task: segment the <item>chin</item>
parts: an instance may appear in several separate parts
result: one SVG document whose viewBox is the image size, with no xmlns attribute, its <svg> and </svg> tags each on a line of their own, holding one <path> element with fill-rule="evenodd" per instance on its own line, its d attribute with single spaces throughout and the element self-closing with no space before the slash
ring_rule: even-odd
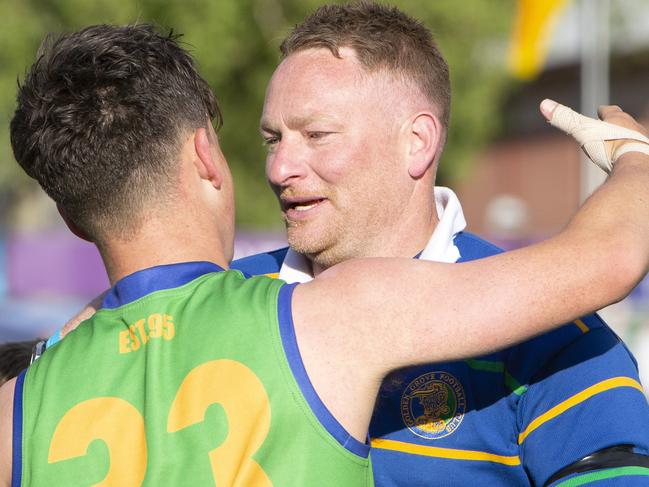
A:
<svg viewBox="0 0 649 487">
<path fill-rule="evenodd" d="M 320 241 L 297 239 L 288 238 L 288 242 L 292 250 L 306 257 L 314 264 L 323 269 L 327 269 L 347 259 L 343 257 L 336 250 L 326 246 Z"/>
<path fill-rule="evenodd" d="M 346 259 L 345 246 L 338 241 L 338 237 L 342 232 L 338 231 L 335 225 L 330 224 L 326 228 L 322 229 L 313 225 L 287 225 L 287 238 L 289 246 L 296 252 L 305 256 L 310 260 L 321 267 L 326 268 L 330 267 Z"/>
<path fill-rule="evenodd" d="M 290 247 L 295 251 L 301 254 L 310 256 L 314 254 L 317 254 L 323 250 L 321 245 L 319 245 L 311 239 L 300 236 L 292 235 L 290 231 L 289 231 L 287 240 Z"/>
<path fill-rule="evenodd" d="M 303 229 L 289 228 L 288 230 L 287 239 L 290 247 L 295 251 L 299 253 L 310 257 L 326 251 L 327 247 L 326 243 L 317 235 L 312 232 L 304 232 Z"/>
</svg>

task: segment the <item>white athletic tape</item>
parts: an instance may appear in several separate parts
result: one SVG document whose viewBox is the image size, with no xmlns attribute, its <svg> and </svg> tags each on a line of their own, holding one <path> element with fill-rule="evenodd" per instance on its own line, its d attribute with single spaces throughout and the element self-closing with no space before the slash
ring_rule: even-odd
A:
<svg viewBox="0 0 649 487">
<path fill-rule="evenodd" d="M 550 123 L 554 126 L 574 137 L 591 160 L 609 174 L 613 165 L 620 156 L 629 152 L 641 152 L 649 155 L 649 138 L 636 131 L 613 124 L 594 119 L 580 114 L 565 106 L 559 104 L 555 109 Z M 616 150 L 612 159 L 608 156 L 604 142 L 618 139 L 629 140 Z"/>
<path fill-rule="evenodd" d="M 649 155 L 649 145 L 642 143 L 632 142 L 628 142 L 621 146 L 614 152 L 613 157 L 613 162 L 617 161 L 622 155 L 631 152 L 640 152 Z"/>
</svg>

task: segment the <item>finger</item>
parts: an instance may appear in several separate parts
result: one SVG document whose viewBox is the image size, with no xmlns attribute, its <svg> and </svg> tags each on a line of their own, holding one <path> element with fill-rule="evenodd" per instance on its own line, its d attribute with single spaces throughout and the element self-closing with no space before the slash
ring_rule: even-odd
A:
<svg viewBox="0 0 649 487">
<path fill-rule="evenodd" d="M 602 106 L 598 111 L 601 119 L 606 122 L 621 126 L 631 130 L 633 130 L 645 136 L 649 135 L 646 128 L 640 124 L 630 115 L 622 110 L 617 106 Z"/>
<path fill-rule="evenodd" d="M 600 105 L 597 112 L 600 119 L 604 119 L 611 116 L 622 112 L 622 110 L 619 106 L 615 105 Z"/>
<path fill-rule="evenodd" d="M 596 120 L 584 116 L 581 114 L 564 105 L 551 101 L 551 105 L 547 104 L 546 106 L 548 109 L 552 106 L 551 116 L 548 120 L 550 124 L 575 138 L 582 145 L 584 142 L 578 134 L 584 125 Z"/>
<path fill-rule="evenodd" d="M 544 99 L 540 105 L 540 110 L 543 115 L 546 119 L 548 121 L 552 120 L 553 113 L 555 109 L 558 105 L 558 103 L 550 99 Z"/>
</svg>

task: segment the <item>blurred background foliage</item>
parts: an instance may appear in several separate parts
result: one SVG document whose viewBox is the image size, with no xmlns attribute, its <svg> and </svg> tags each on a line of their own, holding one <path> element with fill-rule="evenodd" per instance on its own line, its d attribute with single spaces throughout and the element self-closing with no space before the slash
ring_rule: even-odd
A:
<svg viewBox="0 0 649 487">
<path fill-rule="evenodd" d="M 240 228 L 281 228 L 275 203 L 264 179 L 264 149 L 257 131 L 266 85 L 279 59 L 278 47 L 284 35 L 307 14 L 324 2 L 317 0 L 0 0 L 3 24 L 0 34 L 0 186 L 0 215 L 5 215 L 20 202 L 34 196 L 35 186 L 22 172 L 14 161 L 9 143 L 8 128 L 15 104 L 16 83 L 32 63 L 41 40 L 47 33 L 60 33 L 99 23 L 133 23 L 154 22 L 163 29 L 171 29 L 184 34 L 183 40 L 198 62 L 201 71 L 214 90 L 221 104 L 225 122 L 220 134 L 221 143 L 234 173 L 237 195 L 237 223 Z M 514 13 L 514 0 L 473 0 L 466 2 L 443 0 L 417 2 L 399 0 L 392 3 L 421 20 L 431 28 L 451 67 L 453 98 L 450 135 L 438 176 L 439 183 L 450 184 L 463 174 L 472 154 L 485 144 L 499 128 L 501 102 L 509 84 L 503 65 L 504 53 Z"/>
</svg>

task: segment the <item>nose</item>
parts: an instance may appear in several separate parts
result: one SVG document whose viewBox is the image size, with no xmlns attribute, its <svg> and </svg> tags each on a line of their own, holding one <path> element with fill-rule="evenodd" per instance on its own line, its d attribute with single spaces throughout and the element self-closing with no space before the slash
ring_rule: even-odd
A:
<svg viewBox="0 0 649 487">
<path fill-rule="evenodd" d="M 306 158 L 303 150 L 301 150 L 298 143 L 289 137 L 283 137 L 267 155 L 266 162 L 266 177 L 271 185 L 278 187 L 290 185 L 293 181 L 304 177 L 307 172 Z"/>
</svg>

